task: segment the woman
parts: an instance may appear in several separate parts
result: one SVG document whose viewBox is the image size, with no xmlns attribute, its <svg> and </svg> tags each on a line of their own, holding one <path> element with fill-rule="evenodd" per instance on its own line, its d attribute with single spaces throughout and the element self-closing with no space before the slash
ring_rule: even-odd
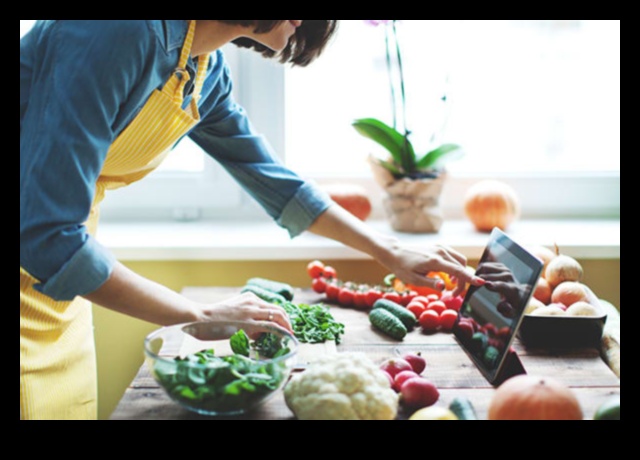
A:
<svg viewBox="0 0 640 460">
<path fill-rule="evenodd" d="M 255 134 L 245 114 L 231 96 L 232 83 L 220 47 L 230 41 L 292 65 L 306 65 L 319 55 L 336 28 L 336 20 L 232 21 L 211 20 L 175 21 L 39 21 L 21 41 L 20 64 L 20 389 L 21 419 L 96 418 L 96 375 L 90 302 L 160 325 L 202 320 L 241 320 L 271 321 L 290 329 L 285 311 L 246 293 L 209 306 L 199 304 L 128 270 L 94 239 L 99 205 L 106 191 L 140 180 L 157 166 L 168 151 L 182 136 L 188 135 L 221 164 L 292 237 L 306 230 L 334 239 L 370 255 L 406 281 L 418 284 L 434 283 L 423 275 L 431 270 L 445 271 L 465 282 L 475 282 L 464 270 L 465 258 L 450 249 L 438 247 L 419 252 L 407 250 L 395 239 L 377 233 L 333 203 L 328 197 L 284 167 L 259 135 Z"/>
</svg>

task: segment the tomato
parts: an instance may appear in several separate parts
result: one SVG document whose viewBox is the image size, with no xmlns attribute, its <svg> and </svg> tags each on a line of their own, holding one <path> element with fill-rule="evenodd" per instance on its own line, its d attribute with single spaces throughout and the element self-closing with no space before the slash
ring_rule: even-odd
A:
<svg viewBox="0 0 640 460">
<path fill-rule="evenodd" d="M 337 283 L 333 282 L 328 282 L 326 287 L 325 294 L 328 300 L 334 301 L 338 301 L 338 297 L 340 289 L 340 288 Z"/>
<path fill-rule="evenodd" d="M 405 291 L 401 293 L 400 301 L 400 305 L 407 306 L 410 301 L 415 297 L 418 295 L 415 291 L 408 290 L 410 291 Z"/>
<path fill-rule="evenodd" d="M 441 329 L 448 332 L 452 331 L 458 317 L 458 312 L 454 310 L 450 309 L 445 309 L 440 315 L 440 325 Z"/>
<path fill-rule="evenodd" d="M 407 310 L 411 311 L 416 317 L 417 318 L 419 318 L 422 313 L 426 310 L 426 308 L 423 303 L 422 303 L 418 301 L 413 300 L 406 306 Z"/>
<path fill-rule="evenodd" d="M 437 294 L 428 294 L 426 297 L 428 300 L 427 304 L 432 301 L 441 299 L 441 294 L 439 293 Z"/>
<path fill-rule="evenodd" d="M 331 266 L 325 266 L 323 270 L 323 275 L 328 278 L 332 278 L 336 279 L 337 277 L 337 273 L 335 269 Z"/>
<path fill-rule="evenodd" d="M 464 298 L 460 296 L 453 297 L 452 292 L 448 291 L 442 294 L 441 300 L 444 302 L 448 309 L 459 311 L 462 305 Z"/>
<path fill-rule="evenodd" d="M 390 300 L 399 304 L 401 300 L 400 294 L 397 292 L 392 291 L 388 291 L 383 294 L 383 298 Z"/>
<path fill-rule="evenodd" d="M 369 308 L 373 307 L 374 303 L 379 299 L 382 298 L 383 293 L 379 290 L 374 288 L 370 288 L 365 294 L 366 303 Z"/>
<path fill-rule="evenodd" d="M 426 296 L 423 296 L 417 295 L 412 299 L 412 303 L 417 302 L 421 303 L 426 309 L 426 307 L 430 301 Z"/>
<path fill-rule="evenodd" d="M 317 260 L 315 260 L 308 263 L 307 268 L 307 272 L 311 278 L 315 279 L 323 275 L 324 265 L 321 261 Z"/>
<path fill-rule="evenodd" d="M 327 286 L 327 282 L 325 278 L 321 277 L 317 277 L 312 280 L 312 288 L 315 292 L 320 293 L 324 293 L 326 290 Z"/>
<path fill-rule="evenodd" d="M 339 292 L 338 294 L 338 298 L 337 299 L 339 304 L 345 306 L 352 306 L 354 301 L 354 291 L 348 287 L 342 287 Z"/>
<path fill-rule="evenodd" d="M 433 310 L 440 314 L 444 311 L 446 310 L 446 306 L 444 302 L 440 300 L 436 300 L 431 302 L 427 305 L 427 310 Z"/>
<path fill-rule="evenodd" d="M 434 310 L 426 310 L 420 315 L 419 319 L 419 323 L 425 332 L 433 332 L 437 330 L 440 324 L 440 318 L 438 313 Z"/>
<path fill-rule="evenodd" d="M 353 304 L 356 308 L 361 309 L 367 309 L 368 307 L 366 299 L 366 292 L 362 290 L 359 290 L 354 293 Z"/>
</svg>

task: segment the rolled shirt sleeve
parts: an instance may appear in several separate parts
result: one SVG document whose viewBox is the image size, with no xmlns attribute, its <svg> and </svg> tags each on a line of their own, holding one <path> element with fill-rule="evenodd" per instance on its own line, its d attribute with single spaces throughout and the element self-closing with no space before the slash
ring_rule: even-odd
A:
<svg viewBox="0 0 640 460">
<path fill-rule="evenodd" d="M 214 66 L 214 74 L 218 76 L 210 82 L 207 97 L 202 107 L 203 119 L 190 133 L 190 137 L 206 152 L 222 165 L 250 196 L 255 199 L 267 213 L 277 224 L 286 229 L 291 237 L 295 237 L 304 231 L 333 203 L 327 194 L 312 182 L 305 180 L 284 165 L 274 152 L 267 140 L 260 134 L 256 132 L 243 108 L 234 101 L 231 93 L 232 83 L 220 52 Z"/>
<path fill-rule="evenodd" d="M 94 195 L 96 182 L 109 147 L 115 136 L 114 127 L 121 112 L 121 105 L 138 81 L 138 75 L 148 54 L 144 43 L 149 43 L 147 26 L 142 23 L 119 21 L 46 21 L 38 23 L 21 41 L 20 122 L 20 265 L 39 281 L 34 288 L 56 300 L 71 300 L 76 296 L 92 292 L 107 280 L 115 262 L 114 257 L 89 234 L 84 223 L 88 219 Z"/>
<path fill-rule="evenodd" d="M 33 288 L 54 299 L 61 300 L 70 300 L 78 295 L 82 295 L 92 292 L 104 283 L 110 275 L 114 265 L 115 259 L 111 252 L 106 249 L 93 238 L 89 236 L 86 241 L 57 272 L 44 283 L 36 284 Z"/>
</svg>

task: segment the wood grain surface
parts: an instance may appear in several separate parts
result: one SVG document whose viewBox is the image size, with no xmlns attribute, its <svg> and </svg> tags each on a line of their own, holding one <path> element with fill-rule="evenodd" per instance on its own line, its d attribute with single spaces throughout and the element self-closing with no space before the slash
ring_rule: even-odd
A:
<svg viewBox="0 0 640 460">
<path fill-rule="evenodd" d="M 345 324 L 345 332 L 340 344 L 329 343 L 302 346 L 300 350 L 300 362 L 307 363 L 324 354 L 351 351 L 363 352 L 376 363 L 393 356 L 398 356 L 409 351 L 421 353 L 427 359 L 427 367 L 422 374 L 433 381 L 440 390 L 440 398 L 436 404 L 446 406 L 455 396 L 463 396 L 470 399 L 481 419 L 485 419 L 488 407 L 495 388 L 488 383 L 450 333 L 425 334 L 417 327 L 401 341 L 396 341 L 373 329 L 369 323 L 366 311 L 329 305 L 335 319 Z M 599 405 L 611 394 L 620 394 L 620 380 L 602 359 L 599 350 L 590 348 L 554 350 L 528 349 L 516 340 L 514 346 L 528 374 L 554 377 L 573 389 L 582 406 L 585 419 L 590 419 Z M 147 367 L 143 364 L 110 418 L 114 420 L 149 419 L 194 419 L 211 420 L 212 418 L 188 411 L 172 401 L 153 379 Z M 229 419 L 266 420 L 295 420 L 294 415 L 286 405 L 282 391 L 278 393 L 253 412 L 241 416 L 225 417 Z M 184 289 L 183 294 L 192 299 L 202 302 L 213 303 L 238 293 L 240 288 L 189 287 Z M 293 300 L 298 303 L 318 303 L 324 300 L 322 296 L 310 290 L 297 289 Z M 411 415 L 401 409 L 397 418 L 404 419 Z"/>
</svg>

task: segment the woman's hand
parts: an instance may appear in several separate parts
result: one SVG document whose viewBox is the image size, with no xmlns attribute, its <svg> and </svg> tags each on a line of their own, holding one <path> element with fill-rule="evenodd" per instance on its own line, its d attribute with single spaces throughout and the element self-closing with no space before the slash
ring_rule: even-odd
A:
<svg viewBox="0 0 640 460">
<path fill-rule="evenodd" d="M 483 284 L 484 280 L 466 271 L 466 258 L 458 252 L 448 247 L 439 245 L 427 247 L 419 251 L 405 247 L 395 238 L 379 233 L 355 217 L 339 206 L 331 206 L 308 228 L 313 233 L 338 241 L 346 245 L 370 255 L 405 283 L 423 286 L 427 286 L 440 290 L 445 289 L 442 280 L 425 277 L 430 271 L 440 271 L 445 272 L 454 278 L 458 284 L 453 294 L 457 296 L 464 291 L 466 282 L 478 286 Z"/>
<path fill-rule="evenodd" d="M 452 295 L 457 296 L 464 292 L 466 283 L 478 286 L 484 284 L 484 280 L 466 270 L 467 261 L 466 257 L 454 249 L 440 245 L 431 246 L 419 251 L 402 246 L 396 242 L 389 251 L 390 255 L 384 263 L 399 279 L 406 283 L 421 286 L 427 286 L 439 290 L 444 290 L 444 283 L 441 279 L 427 277 L 426 274 L 430 272 L 444 272 L 450 275 L 458 283 Z"/>
<path fill-rule="evenodd" d="M 283 307 L 266 302 L 251 292 L 246 292 L 241 294 L 207 306 L 204 309 L 205 319 L 211 321 L 241 321 L 272 322 L 289 331 L 293 332 L 288 316 Z"/>
<path fill-rule="evenodd" d="M 251 293 L 244 293 L 213 304 L 202 304 L 189 299 L 155 282 L 142 277 L 117 261 L 110 277 L 98 290 L 85 296 L 89 300 L 109 309 L 156 324 L 167 325 L 200 321 L 232 320 L 265 321 L 271 322 L 292 332 L 292 328 L 287 315 L 282 307 L 268 303 Z"/>
</svg>

